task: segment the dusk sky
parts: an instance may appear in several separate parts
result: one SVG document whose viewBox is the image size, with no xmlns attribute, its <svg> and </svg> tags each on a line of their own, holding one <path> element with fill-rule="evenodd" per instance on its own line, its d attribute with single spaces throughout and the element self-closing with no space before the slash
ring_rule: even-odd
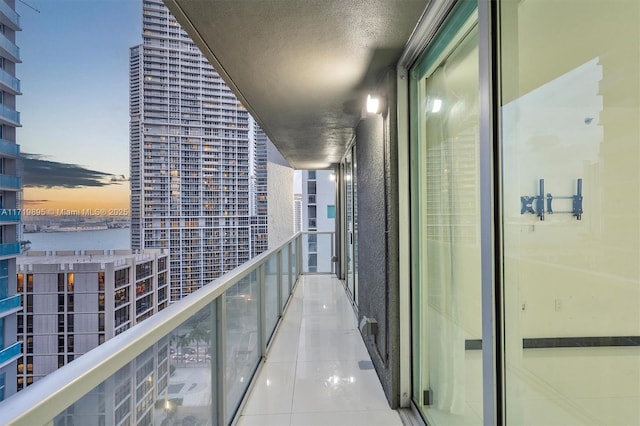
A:
<svg viewBox="0 0 640 426">
<path fill-rule="evenodd" d="M 129 207 L 129 153 L 129 117 L 128 60 L 130 47 L 141 43 L 141 0 L 24 0 L 32 8 L 16 0 L 16 10 L 21 16 L 22 31 L 17 33 L 17 44 L 20 48 L 22 63 L 18 64 L 16 75 L 21 81 L 22 96 L 17 98 L 17 108 L 20 112 L 22 125 L 17 136 L 23 154 L 27 156 L 23 181 L 25 207 L 38 207 L 80 209 Z"/>
</svg>

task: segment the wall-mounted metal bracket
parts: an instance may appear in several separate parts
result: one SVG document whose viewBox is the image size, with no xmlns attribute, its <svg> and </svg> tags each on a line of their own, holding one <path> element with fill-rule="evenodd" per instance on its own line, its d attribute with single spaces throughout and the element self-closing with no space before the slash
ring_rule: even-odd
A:
<svg viewBox="0 0 640 426">
<path fill-rule="evenodd" d="M 583 213 L 583 209 L 582 182 L 582 178 L 577 178 L 577 190 L 575 195 L 569 196 L 554 196 L 550 193 L 547 194 L 547 214 L 570 213 L 575 216 L 577 220 L 581 220 L 581 217 Z M 572 200 L 572 211 L 553 211 L 552 202 L 555 199 L 568 199 Z"/>
<path fill-rule="evenodd" d="M 571 196 L 554 196 L 550 193 L 546 193 L 546 214 L 571 213 L 577 220 L 581 220 L 583 212 L 582 178 L 578 178 L 576 194 Z M 535 196 L 521 196 L 521 214 L 529 213 L 536 214 L 542 222 L 545 216 L 545 210 L 544 205 L 545 201 L 544 190 L 544 179 L 539 179 L 539 194 Z M 572 200 L 572 211 L 554 211 L 552 205 L 554 199 L 556 200 L 561 199 Z"/>
<path fill-rule="evenodd" d="M 532 213 L 537 215 L 541 221 L 544 221 L 545 210 L 544 209 L 544 179 L 539 179 L 539 194 L 535 196 L 521 196 L 521 214 Z"/>
</svg>

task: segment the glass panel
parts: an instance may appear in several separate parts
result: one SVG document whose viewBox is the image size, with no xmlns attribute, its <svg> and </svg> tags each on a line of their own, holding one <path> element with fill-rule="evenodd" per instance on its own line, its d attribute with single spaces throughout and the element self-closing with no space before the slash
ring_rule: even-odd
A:
<svg viewBox="0 0 640 426">
<path fill-rule="evenodd" d="M 323 233 L 317 235 L 317 272 L 322 273 L 333 273 L 332 247 L 332 233 Z"/>
<path fill-rule="evenodd" d="M 287 304 L 287 301 L 289 298 L 289 244 L 288 244 L 282 248 L 282 268 L 280 271 L 281 275 L 280 284 L 282 286 L 281 297 L 281 307 Z"/>
<path fill-rule="evenodd" d="M 296 283 L 298 274 L 297 255 L 298 239 L 296 239 L 296 240 L 292 242 L 290 247 L 291 253 L 291 261 L 292 279 L 291 277 L 292 286 Z"/>
<path fill-rule="evenodd" d="M 640 50 L 640 3 L 636 0 L 597 1 L 586 0 L 542 1 L 501 2 L 500 12 L 501 48 L 501 122 L 504 315 L 506 373 L 505 408 L 507 424 L 640 425 L 640 216 Z"/>
<path fill-rule="evenodd" d="M 271 256 L 265 264 L 265 328 L 266 332 L 265 335 L 268 339 L 272 335 L 279 317 L 278 294 L 279 277 L 278 264 L 278 260 L 277 256 Z"/>
<path fill-rule="evenodd" d="M 353 154 L 352 188 L 353 210 L 353 260 L 353 297 L 357 306 L 358 294 L 358 226 L 357 181 L 357 161 L 356 148 L 355 144 L 352 148 Z"/>
<path fill-rule="evenodd" d="M 210 399 L 211 393 L 210 367 L 202 363 L 191 368 L 176 365 L 175 354 L 175 333 L 160 340 L 128 364 L 55 417 L 54 425 L 80 424 L 84 425 L 115 424 L 135 424 L 135 419 L 148 419 L 151 424 L 179 424 L 188 416 L 193 416 L 197 421 L 206 424 L 212 422 Z"/>
<path fill-rule="evenodd" d="M 259 310 L 257 273 L 255 271 L 227 290 L 226 295 L 226 367 L 225 367 L 227 398 L 226 404 L 227 410 L 227 423 L 232 419 L 257 367 L 261 355 L 258 332 L 258 320 Z"/>
<path fill-rule="evenodd" d="M 473 2 L 462 2 L 451 14 L 413 74 L 413 106 L 416 116 L 412 153 L 418 166 L 413 181 L 415 187 L 412 210 L 413 220 L 418 229 L 413 259 L 415 275 L 413 285 L 414 333 L 414 401 L 429 424 L 445 425 L 482 424 L 482 405 L 481 298 L 479 182 L 479 104 L 478 41 L 475 10 Z"/>
<path fill-rule="evenodd" d="M 344 170 L 346 190 L 345 189 L 346 201 L 346 248 L 345 252 L 346 256 L 346 270 L 347 288 L 353 296 L 354 293 L 354 287 L 353 274 L 354 270 L 353 259 L 353 242 L 354 238 L 353 217 L 353 181 L 352 158 L 351 150 L 346 157 L 344 165 Z"/>
</svg>

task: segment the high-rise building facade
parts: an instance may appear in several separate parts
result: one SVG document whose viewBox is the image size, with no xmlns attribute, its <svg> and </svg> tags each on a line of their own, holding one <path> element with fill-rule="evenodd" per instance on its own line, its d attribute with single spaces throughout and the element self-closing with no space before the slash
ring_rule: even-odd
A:
<svg viewBox="0 0 640 426">
<path fill-rule="evenodd" d="M 69 251 L 55 252 L 31 251 L 17 259 L 17 291 L 24 300 L 23 309 L 17 316 L 17 334 L 23 345 L 24 358 L 17 365 L 17 389 L 21 390 L 57 369 L 168 306 L 168 250 L 147 250 L 135 253 L 129 250 L 104 251 L 99 250 L 80 252 Z"/>
<path fill-rule="evenodd" d="M 170 300 L 178 300 L 267 248 L 266 190 L 266 136 L 239 100 L 234 95 L 165 6 L 161 0 L 143 0 L 143 43 L 130 49 L 130 126 L 132 249 L 168 248 L 170 252 Z"/>
<path fill-rule="evenodd" d="M 310 170 L 302 172 L 301 217 L 301 230 L 312 232 L 335 232 L 336 205 L 335 172 L 331 170 Z M 310 272 L 332 271 L 331 259 L 327 256 L 320 256 L 320 261 L 324 260 L 325 264 L 319 264 L 318 253 L 324 253 L 331 252 L 332 242 L 328 236 L 311 233 L 302 241 L 307 245 L 306 250 L 307 255 L 303 260 L 304 267 Z"/>
<path fill-rule="evenodd" d="M 20 126 L 20 114 L 16 110 L 16 98 L 20 93 L 20 82 L 16 77 L 16 64 L 21 62 L 19 49 L 16 44 L 16 32 L 21 30 L 19 16 L 15 11 L 15 0 L 0 0 L 0 401 L 16 392 L 16 361 L 21 357 L 22 348 L 15 335 L 16 323 L 16 312 L 21 310 L 21 297 L 16 294 L 15 259 L 20 252 L 20 243 L 18 239 L 18 230 L 21 217 L 21 181 L 18 174 L 19 147 L 16 143 L 16 128 Z"/>
</svg>

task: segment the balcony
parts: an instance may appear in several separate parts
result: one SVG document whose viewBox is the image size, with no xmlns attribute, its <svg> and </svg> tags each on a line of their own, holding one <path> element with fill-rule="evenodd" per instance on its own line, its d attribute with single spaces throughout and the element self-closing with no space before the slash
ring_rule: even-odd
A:
<svg viewBox="0 0 640 426">
<path fill-rule="evenodd" d="M 274 396 L 261 396 L 271 384 L 268 371 L 279 368 L 278 359 L 290 363 L 282 374 L 294 373 L 296 359 L 324 364 L 327 374 L 317 372 L 314 380 L 308 380 L 302 372 L 297 376 L 301 398 L 310 385 L 313 389 L 295 410 L 314 411 L 313 392 L 323 392 L 327 385 L 333 389 L 365 394 L 363 402 L 359 403 L 339 397 L 340 392 L 335 392 L 328 410 L 337 409 L 347 404 L 356 409 L 376 408 L 382 410 L 399 424 L 397 414 L 390 410 L 357 329 L 357 321 L 341 282 L 330 274 L 303 276 L 303 258 L 309 254 L 303 248 L 303 234 L 297 234 L 279 247 L 264 253 L 148 319 L 0 403 L 0 424 L 44 424 L 79 415 L 100 417 L 93 408 L 96 403 L 106 404 L 107 417 L 116 412 L 123 400 L 117 389 L 129 382 L 138 389 L 129 414 L 133 423 L 145 416 L 157 425 L 168 419 L 171 424 L 177 424 L 190 417 L 203 424 L 229 424 L 243 414 L 248 416 Z M 255 403 L 248 395 L 253 382 L 257 383 Z M 327 362 L 344 364 L 344 369 L 335 372 Z M 316 234 L 317 239 L 333 240 L 333 233 Z M 327 259 L 324 265 L 332 265 L 330 250 L 323 254 Z M 268 352 L 273 364 L 262 364 Z M 335 345 L 335 349 L 324 347 L 324 343 Z M 288 397 L 285 393 L 280 399 L 286 403 Z M 286 391 L 293 395 L 290 385 Z"/>
<path fill-rule="evenodd" d="M 0 190 L 21 190 L 21 178 L 16 176 L 0 174 Z"/>
<path fill-rule="evenodd" d="M 19 209 L 14 209 L 0 208 L 0 225 L 12 223 L 17 223 L 21 221 L 21 213 Z"/>
<path fill-rule="evenodd" d="M 21 30 L 20 23 L 20 18 L 19 14 L 8 5 L 4 0 L 0 0 L 0 22 L 6 26 L 16 31 Z"/>
<path fill-rule="evenodd" d="M 19 241 L 14 243 L 8 243 L 0 244 L 0 258 L 2 258 L 6 256 L 14 256 L 19 255 L 21 251 L 20 249 L 20 245 Z"/>
<path fill-rule="evenodd" d="M 1 368 L 10 363 L 22 355 L 22 347 L 21 342 L 16 342 L 16 343 L 4 349 L 0 350 L 0 368 Z"/>
<path fill-rule="evenodd" d="M 21 295 L 16 295 L 11 297 L 0 300 L 0 317 L 6 316 L 14 312 L 21 310 Z"/>
<path fill-rule="evenodd" d="M 12 62 L 19 63 L 21 62 L 20 57 L 20 52 L 19 47 L 5 36 L 0 33 L 0 55 L 6 57 L 12 61 Z"/>
<path fill-rule="evenodd" d="M 4 90 L 15 95 L 21 94 L 20 87 L 20 80 L 10 74 L 4 70 L 0 68 L 0 87 Z M 1 0 L 0 0 L 0 4 L 2 4 Z"/>
<path fill-rule="evenodd" d="M 0 121 L 13 126 L 21 126 L 20 121 L 20 113 L 14 109 L 0 104 Z"/>
<path fill-rule="evenodd" d="M 18 158 L 20 154 L 20 146 L 15 143 L 1 139 L 0 140 L 0 155 L 6 157 Z"/>
</svg>

